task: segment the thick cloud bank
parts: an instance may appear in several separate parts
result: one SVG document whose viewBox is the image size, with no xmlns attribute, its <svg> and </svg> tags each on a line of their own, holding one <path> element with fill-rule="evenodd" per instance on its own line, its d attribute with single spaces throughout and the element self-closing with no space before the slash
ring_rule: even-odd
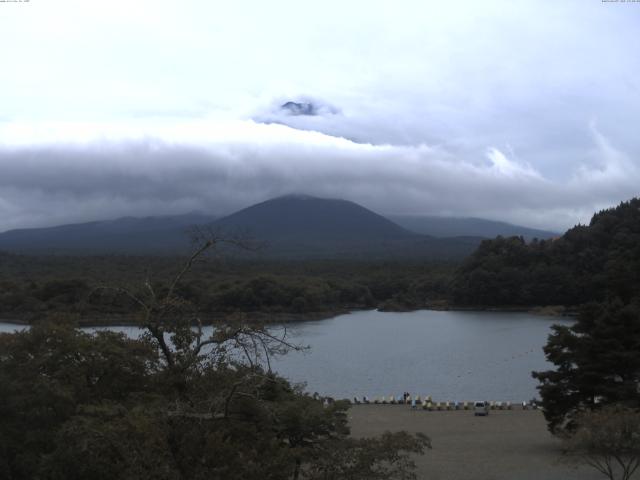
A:
<svg viewBox="0 0 640 480">
<path fill-rule="evenodd" d="M 220 215 L 281 194 L 299 193 L 350 199 L 382 213 L 440 214 L 488 217 L 536 227 L 562 229 L 587 220 L 593 211 L 639 194 L 640 169 L 592 126 L 590 132 L 597 166 L 577 169 L 568 180 L 553 181 L 495 146 L 479 152 L 476 161 L 462 160 L 446 150 L 426 145 L 410 146 L 373 145 L 275 124 L 267 125 L 248 121 L 218 122 L 210 121 L 148 127 L 75 124 L 14 125 L 2 131 L 0 149 L 0 230 L 133 215 L 155 215 L 199 210 Z"/>
<path fill-rule="evenodd" d="M 637 53 L 640 2 L 505 0 L 396 0 L 302 2 L 295 0 L 217 2 L 153 0 L 90 2 L 83 0 L 0 2 L 0 102 L 0 229 L 131 215 L 174 213 L 197 209 L 221 214 L 276 195 L 293 192 L 352 199 L 380 212 L 475 215 L 559 230 L 588 219 L 593 211 L 639 194 L 640 142 L 640 57 Z"/>
</svg>

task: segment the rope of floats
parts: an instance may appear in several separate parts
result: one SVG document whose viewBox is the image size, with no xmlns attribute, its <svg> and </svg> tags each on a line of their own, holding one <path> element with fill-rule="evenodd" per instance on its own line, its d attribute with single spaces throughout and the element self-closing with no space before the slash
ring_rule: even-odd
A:
<svg viewBox="0 0 640 480">
<path fill-rule="evenodd" d="M 434 401 L 431 396 L 426 396 L 422 397 L 418 395 L 414 397 L 408 394 L 398 396 L 390 395 L 387 397 L 383 396 L 370 399 L 366 396 L 360 398 L 356 397 L 348 401 L 355 405 L 367 404 L 386 405 L 408 405 L 415 409 L 420 409 L 430 411 L 463 410 L 473 410 L 476 402 L 472 401 Z M 489 401 L 485 402 L 489 410 L 510 410 L 518 408 L 524 410 L 530 410 L 542 409 L 536 400 L 526 401 L 513 403 L 509 401 Z M 314 393 L 314 397 L 322 399 L 325 403 L 331 403 L 335 400 L 330 397 L 320 397 Z"/>
</svg>

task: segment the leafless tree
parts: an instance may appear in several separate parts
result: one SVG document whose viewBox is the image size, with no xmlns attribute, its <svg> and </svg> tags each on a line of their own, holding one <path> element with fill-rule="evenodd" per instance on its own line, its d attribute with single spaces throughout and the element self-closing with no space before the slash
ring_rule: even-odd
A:
<svg viewBox="0 0 640 480">
<path fill-rule="evenodd" d="M 172 417 L 185 417 L 206 420 L 224 419 L 229 416 L 233 402 L 236 398 L 249 397 L 259 401 L 259 387 L 275 380 L 271 373 L 271 356 L 304 348 L 289 341 L 286 328 L 275 330 L 264 324 L 250 321 L 242 314 L 236 314 L 213 324 L 211 333 L 206 335 L 198 308 L 180 294 L 180 285 L 198 262 L 204 261 L 207 256 L 220 254 L 221 249 L 255 250 L 263 247 L 257 242 L 253 241 L 243 233 L 229 234 L 202 227 L 191 230 L 193 250 L 168 283 L 162 288 L 155 287 L 150 278 L 145 278 L 137 288 L 127 288 L 120 286 L 100 286 L 97 290 L 110 290 L 130 299 L 138 308 L 138 326 L 146 332 L 142 335 L 156 345 L 175 386 L 180 391 L 191 371 L 204 368 L 242 370 L 243 372 L 234 383 L 218 390 L 216 396 L 203 385 L 203 391 L 185 398 L 179 395 L 168 414 Z"/>
<path fill-rule="evenodd" d="M 286 328 L 278 336 L 264 326 L 255 322 L 249 322 L 241 315 L 237 315 L 226 322 L 215 324 L 211 336 L 205 336 L 202 322 L 197 307 L 178 293 L 180 284 L 197 263 L 210 254 L 217 254 L 221 248 L 233 248 L 249 251 L 260 249 L 264 246 L 247 236 L 245 232 L 225 233 L 206 227 L 194 227 L 190 232 L 194 249 L 165 288 L 157 292 L 150 278 L 145 278 L 141 287 L 136 290 L 119 286 L 100 286 L 96 290 L 111 290 L 130 299 L 139 309 L 138 325 L 145 330 L 146 334 L 159 348 L 164 360 L 169 368 L 187 369 L 196 364 L 206 355 L 210 362 L 227 361 L 234 356 L 230 352 L 240 353 L 244 361 L 252 367 L 264 366 L 268 372 L 272 369 L 270 357 L 275 354 L 282 354 L 289 350 L 302 348 L 288 341 Z"/>
<path fill-rule="evenodd" d="M 630 480 L 640 465 L 640 412 L 636 410 L 618 406 L 608 406 L 598 410 L 584 412 L 576 418 L 577 429 L 565 438 L 566 453 L 579 458 L 587 464 L 600 472 L 610 480 Z"/>
</svg>

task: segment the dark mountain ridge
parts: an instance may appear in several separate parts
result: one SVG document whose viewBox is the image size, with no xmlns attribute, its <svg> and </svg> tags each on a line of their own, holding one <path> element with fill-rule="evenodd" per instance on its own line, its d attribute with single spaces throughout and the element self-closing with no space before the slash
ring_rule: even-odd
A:
<svg viewBox="0 0 640 480">
<path fill-rule="evenodd" d="M 0 250 L 22 253 L 55 254 L 93 254 L 114 253 L 137 254 L 171 254 L 188 252 L 191 246 L 188 232 L 194 225 L 204 225 L 216 231 L 229 234 L 244 233 L 257 240 L 266 242 L 267 247 L 252 255 L 280 258 L 424 258 L 457 259 L 471 253 L 482 239 L 478 235 L 450 235 L 456 238 L 440 238 L 409 230 L 386 218 L 351 201 L 335 199 L 325 199 L 302 195 L 287 195 L 256 204 L 219 219 L 202 213 L 142 218 L 127 217 L 109 221 L 99 221 L 44 228 L 22 229 L 0 233 Z M 461 226 L 455 233 L 466 233 Z"/>
<path fill-rule="evenodd" d="M 305 195 L 288 195 L 273 199 L 248 207 L 215 222 L 215 226 L 225 228 L 237 228 L 248 229 L 258 238 L 267 240 L 294 239 L 353 239 L 372 238 L 385 239 L 416 238 L 416 234 L 404 229 L 386 218 L 351 201 L 336 199 L 323 199 Z"/>
<path fill-rule="evenodd" d="M 256 204 L 214 222 L 211 226 L 224 232 L 246 232 L 250 237 L 268 242 L 261 254 L 277 258 L 346 258 L 363 260 L 385 258 L 424 258 L 457 259 L 469 254 L 479 244 L 480 238 L 465 238 L 438 239 L 408 231 L 386 218 L 350 201 L 335 199 L 325 199 L 302 195 L 287 195 Z"/>
<path fill-rule="evenodd" d="M 474 236 L 487 238 L 516 236 L 522 236 L 525 240 L 540 239 L 548 239 L 561 236 L 560 233 L 545 230 L 535 229 L 503 222 L 471 217 L 453 217 L 410 215 L 388 215 L 388 218 L 406 229 L 417 233 L 439 237 Z"/>
<path fill-rule="evenodd" d="M 79 253 L 83 254 L 100 253 L 171 253 L 188 246 L 188 229 L 195 225 L 212 223 L 216 217 L 196 212 L 180 215 L 149 217 L 125 217 L 113 220 L 90 222 L 49 227 L 11 230 L 0 234 L 0 249 L 19 253 Z"/>
</svg>

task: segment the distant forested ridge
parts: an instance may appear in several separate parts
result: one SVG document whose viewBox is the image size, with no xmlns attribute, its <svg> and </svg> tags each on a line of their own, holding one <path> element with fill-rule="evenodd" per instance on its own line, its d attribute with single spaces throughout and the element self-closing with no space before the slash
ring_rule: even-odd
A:
<svg viewBox="0 0 640 480">
<path fill-rule="evenodd" d="M 194 231 L 203 229 L 234 235 L 241 233 L 260 242 L 263 248 L 250 252 L 242 252 L 241 258 L 280 260 L 338 259 L 367 261 L 375 260 L 441 260 L 458 261 L 473 252 L 483 238 L 492 238 L 500 234 L 507 236 L 520 235 L 527 239 L 555 237 L 556 233 L 477 218 L 459 218 L 424 216 L 397 216 L 385 217 L 353 202 L 337 199 L 318 198 L 302 195 L 288 195 L 261 202 L 221 218 L 203 213 L 193 212 L 186 214 L 139 218 L 131 217 L 39 228 L 28 228 L 0 232 L 0 251 L 32 255 L 131 255 L 178 256 L 190 254 Z M 224 255 L 231 256 L 238 252 L 226 250 Z"/>
<path fill-rule="evenodd" d="M 558 237 L 559 233 L 546 230 L 535 229 L 509 223 L 478 218 L 450 217 L 419 215 L 390 215 L 386 217 L 409 231 L 441 238 L 461 236 L 467 236 L 487 238 L 494 238 L 500 235 L 505 236 L 521 236 L 527 240 L 535 238 L 546 239 Z"/>
<path fill-rule="evenodd" d="M 438 238 L 409 231 L 380 215 L 360 205 L 346 200 L 319 198 L 302 195 L 287 195 L 256 204 L 219 219 L 200 213 L 170 216 L 139 218 L 128 217 L 109 221 L 99 221 L 51 227 L 13 230 L 0 234 L 0 251 L 34 255 L 150 255 L 181 256 L 191 253 L 194 232 L 204 230 L 257 241 L 262 248 L 239 252 L 224 248 L 219 252 L 229 256 L 237 255 L 258 260 L 287 260 L 332 259 L 369 261 L 398 259 L 405 260 L 458 260 L 473 252 L 482 238 L 466 235 L 449 238 Z"/>
<path fill-rule="evenodd" d="M 435 302 L 445 302 L 455 264 L 440 262 L 351 262 L 334 260 L 285 262 L 224 260 L 209 258 L 195 266 L 180 288 L 181 295 L 196 306 L 204 319 L 239 312 L 260 313 L 277 320 L 293 315 L 297 318 L 322 317 L 349 310 L 375 307 L 396 310 L 423 308 Z M 130 299 L 106 290 L 96 293 L 98 286 L 137 285 L 147 277 L 157 291 L 163 291 L 181 259 L 177 257 L 111 255 L 107 256 L 26 256 L 0 252 L 0 318 L 27 322 L 60 313 L 77 315 L 84 323 L 131 322 L 126 318 L 136 307 Z"/>
<path fill-rule="evenodd" d="M 422 308 L 446 308 L 450 306 L 475 308 L 512 306 L 517 308 L 544 305 L 575 306 L 616 297 L 626 304 L 640 289 L 640 199 L 634 199 L 615 208 L 596 213 L 588 226 L 576 226 L 557 239 L 525 241 L 522 237 L 500 237 L 482 242 L 476 251 L 460 265 L 443 259 L 427 261 L 423 258 L 367 259 L 243 260 L 239 258 L 209 259 L 198 264 L 181 286 L 181 295 L 197 306 L 203 319 L 235 313 L 261 313 L 278 320 L 279 314 L 294 315 L 298 318 L 325 316 L 359 308 L 378 308 L 386 310 L 412 310 Z M 120 317 L 130 314 L 134 306 L 127 299 L 104 291 L 98 296 L 95 292 L 96 287 L 107 285 L 138 284 L 147 277 L 158 291 L 162 290 L 180 262 L 179 257 L 165 256 L 96 255 L 92 256 L 26 255 L 0 252 L 0 318 L 27 322 L 57 313 L 76 314 L 84 323 L 129 321 Z"/>
<path fill-rule="evenodd" d="M 560 238 L 548 240 L 534 240 L 528 243 L 521 237 L 499 237 L 493 240 L 485 240 L 457 271 L 452 286 L 452 298 L 455 304 L 496 306 L 509 305 L 578 305 L 593 301 L 599 302 L 612 297 L 618 298 L 626 303 L 640 291 L 640 198 L 635 198 L 614 208 L 604 210 L 595 214 L 588 225 L 579 225 L 569 230 Z"/>
</svg>

